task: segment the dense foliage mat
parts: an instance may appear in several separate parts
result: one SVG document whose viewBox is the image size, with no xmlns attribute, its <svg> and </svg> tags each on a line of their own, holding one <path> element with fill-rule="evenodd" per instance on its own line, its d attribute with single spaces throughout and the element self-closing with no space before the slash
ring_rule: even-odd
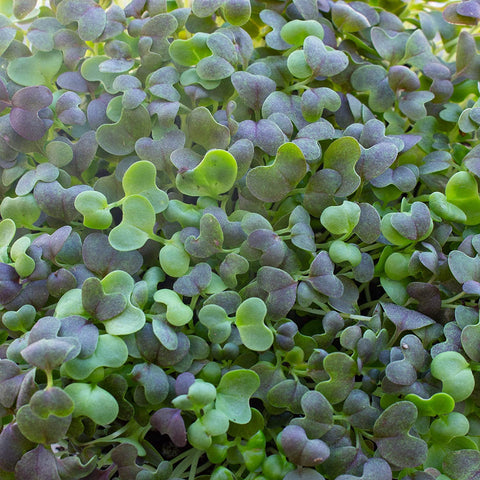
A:
<svg viewBox="0 0 480 480">
<path fill-rule="evenodd" d="M 473 0 L 443 4 L 396 0 L 346 1 L 310 0 L 195 0 L 187 7 L 179 0 L 134 0 L 124 8 L 107 0 L 51 0 L 49 5 L 31 0 L 0 0 L 0 480 L 160 480 L 177 479 L 202 480 L 478 480 L 480 468 L 480 326 L 478 304 L 480 293 L 480 104 L 479 1 Z"/>
</svg>

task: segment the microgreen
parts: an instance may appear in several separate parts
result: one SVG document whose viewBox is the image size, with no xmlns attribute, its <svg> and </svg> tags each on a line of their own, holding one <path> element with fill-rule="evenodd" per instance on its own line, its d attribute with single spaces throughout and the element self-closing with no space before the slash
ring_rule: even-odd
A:
<svg viewBox="0 0 480 480">
<path fill-rule="evenodd" d="M 480 402 L 477 389 L 480 367 L 480 197 L 478 1 L 437 2 L 306 0 L 252 2 L 248 0 L 132 1 L 128 4 L 111 0 L 3 0 L 0 19 L 0 479 L 241 480 L 475 480 L 479 472 Z"/>
</svg>

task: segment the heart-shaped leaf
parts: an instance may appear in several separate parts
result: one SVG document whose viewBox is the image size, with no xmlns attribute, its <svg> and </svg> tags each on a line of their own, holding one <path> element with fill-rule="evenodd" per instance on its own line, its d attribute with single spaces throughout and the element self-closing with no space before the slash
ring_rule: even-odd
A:
<svg viewBox="0 0 480 480">
<path fill-rule="evenodd" d="M 236 180 L 237 172 L 237 164 L 234 157 L 230 153 L 223 150 L 214 149 L 207 152 L 202 160 L 194 169 L 183 172 L 179 172 L 176 178 L 176 186 L 182 193 L 193 196 L 203 196 L 218 197 L 219 195 L 228 191 L 232 188 Z"/>
<path fill-rule="evenodd" d="M 249 399 L 260 385 L 260 380 L 258 375 L 252 370 L 240 369 L 229 371 L 223 375 L 217 388 L 217 392 L 215 404 L 215 408 L 224 413 L 232 422 L 240 424 L 245 424 L 249 422 L 251 418 L 251 410 L 249 404 Z"/>
<path fill-rule="evenodd" d="M 261 107 L 264 101 L 270 94 L 276 90 L 275 82 L 269 78 L 261 75 L 254 75 L 247 72 L 235 72 L 231 77 L 232 83 L 239 94 L 247 106 L 257 111 L 261 110 Z"/>
<path fill-rule="evenodd" d="M 124 311 L 127 305 L 127 301 L 123 295 L 119 294 L 105 294 L 103 290 L 101 282 L 95 277 L 91 277 L 86 279 L 82 286 L 82 303 L 86 312 L 96 317 L 98 320 L 103 321 L 108 320 L 118 315 Z"/>
<path fill-rule="evenodd" d="M 268 293 L 266 301 L 267 310 L 270 317 L 275 318 L 280 318 L 286 316 L 295 303 L 296 297 L 297 282 L 286 272 L 277 268 L 265 266 L 260 268 L 257 275 L 258 286 Z"/>
<path fill-rule="evenodd" d="M 273 202 L 281 200 L 287 196 L 290 192 L 304 176 L 306 172 L 306 164 L 305 159 L 300 149 L 294 143 L 286 143 L 278 149 L 274 163 L 269 166 L 256 167 L 248 172 L 247 177 L 247 185 L 250 191 L 259 199 L 266 202 Z"/>
<path fill-rule="evenodd" d="M 139 194 L 145 197 L 150 202 L 154 209 L 155 213 L 159 213 L 166 209 L 168 205 L 168 197 L 166 193 L 158 188 L 155 183 L 156 171 L 154 164 L 147 161 L 139 161 L 141 162 L 136 162 L 127 169 L 122 179 L 122 183 L 126 196 Z"/>
<path fill-rule="evenodd" d="M 333 425 L 333 410 L 330 404 L 327 400 L 324 395 L 317 391 L 309 391 L 301 397 L 301 404 L 305 417 L 292 419 L 291 424 L 301 426 L 305 431 L 309 438 L 317 438 L 321 437 L 329 431 Z"/>
<path fill-rule="evenodd" d="M 316 290 L 330 297 L 341 297 L 344 290 L 342 282 L 333 274 L 334 270 L 334 264 L 326 251 L 320 251 L 311 263 L 308 281 Z"/>
<path fill-rule="evenodd" d="M 96 39 L 103 33 L 106 23 L 106 14 L 103 8 L 102 8 L 92 0 L 64 0 L 58 5 L 57 16 L 58 21 L 64 25 L 68 25 L 74 21 L 78 23 L 78 33 L 81 39 L 87 41 L 92 41 Z"/>
<path fill-rule="evenodd" d="M 13 59 L 9 64 L 7 70 L 8 75 L 12 80 L 20 85 L 28 87 L 31 86 L 50 85 L 53 78 L 61 68 L 63 59 L 62 53 L 56 49 L 49 52 L 38 51 L 33 56 L 20 57 Z"/>
<path fill-rule="evenodd" d="M 359 143 L 355 138 L 346 136 L 338 139 L 332 142 L 324 154 L 324 168 L 332 169 L 338 172 L 342 177 L 342 183 L 335 193 L 338 196 L 347 196 L 351 194 L 357 189 L 360 184 L 361 179 L 355 170 L 355 166 L 361 155 L 361 149 Z"/>
<path fill-rule="evenodd" d="M 263 351 L 269 349 L 273 343 L 274 337 L 272 331 L 263 323 L 267 312 L 267 308 L 265 304 L 260 298 L 253 297 L 244 301 L 238 308 L 236 314 L 235 323 L 239 331 L 240 337 L 243 343 L 248 349 L 256 351 Z"/>
<path fill-rule="evenodd" d="M 113 220 L 106 197 L 100 192 L 94 191 L 86 191 L 80 193 L 76 198 L 74 203 L 75 207 L 84 217 L 83 223 L 87 228 L 102 229 L 102 230 L 108 228 L 111 224 Z"/>
<path fill-rule="evenodd" d="M 30 405 L 26 404 L 17 411 L 16 420 L 20 430 L 24 436 L 35 443 L 50 444 L 60 441 L 64 438 L 71 422 L 72 414 L 59 416 L 52 413 L 45 416 L 35 414 Z M 73 406 L 71 398 L 70 405 Z"/>
<path fill-rule="evenodd" d="M 405 396 L 405 400 L 414 403 L 417 408 L 419 415 L 426 416 L 431 416 L 433 417 L 450 413 L 455 406 L 455 401 L 449 394 L 441 392 L 443 393 L 436 393 L 428 399 L 425 399 L 415 394 L 409 394 Z"/>
<path fill-rule="evenodd" d="M 438 354 L 433 360 L 431 366 L 431 374 L 442 381 L 443 391 L 451 396 L 457 402 L 464 400 L 470 396 L 475 386 L 475 381 L 471 370 L 468 363 L 460 353 L 452 351 L 448 351 Z"/>
<path fill-rule="evenodd" d="M 96 423 L 100 425 L 106 425 L 112 423 L 118 415 L 119 409 L 118 404 L 114 397 L 105 390 L 98 386 L 84 383 L 72 383 L 65 387 L 65 392 L 73 399 L 75 406 L 73 413 L 73 417 L 87 416 Z"/>
<path fill-rule="evenodd" d="M 96 132 L 96 138 L 99 145 L 106 151 L 115 155 L 126 155 L 134 151 L 136 141 L 141 138 L 149 136 L 151 131 L 151 125 L 150 116 L 146 108 L 141 105 L 133 109 L 123 109 L 119 120 L 113 124 L 105 124 L 99 127 Z"/>
<path fill-rule="evenodd" d="M 210 304 L 208 305 L 204 305 L 198 314 L 199 321 L 208 328 L 208 337 L 212 342 L 220 344 L 224 343 L 229 337 L 231 333 L 231 324 L 234 319 L 228 317 L 226 311 L 219 305 Z"/>
<path fill-rule="evenodd" d="M 200 263 L 194 266 L 188 275 L 185 275 L 175 281 L 173 288 L 177 293 L 183 296 L 188 296 L 192 297 L 201 293 L 210 283 L 212 279 L 212 273 L 210 265 L 206 263 Z"/>
<path fill-rule="evenodd" d="M 246 139 L 252 142 L 254 146 L 258 147 L 270 155 L 275 155 L 280 146 L 286 141 L 286 136 L 276 123 L 269 119 L 262 119 L 257 122 L 250 120 L 245 120 L 239 123 L 237 132 L 234 138 L 235 140 Z M 275 92 L 268 97 L 269 99 Z M 267 101 L 266 99 L 264 106 Z"/>
<path fill-rule="evenodd" d="M 49 119 L 40 118 L 39 114 L 41 110 L 49 106 L 53 100 L 52 94 L 48 88 L 41 86 L 33 86 L 18 90 L 12 97 L 12 109 L 10 113 L 10 122 L 13 128 L 18 134 L 27 139 L 33 141 L 41 139 L 50 127 L 52 123 Z"/>
<path fill-rule="evenodd" d="M 314 76 L 332 77 L 338 74 L 347 68 L 349 60 L 346 54 L 341 51 L 335 50 L 325 45 L 321 39 L 316 36 L 311 35 L 306 37 L 303 45 L 304 47 L 304 53 L 306 62 L 311 69 Z"/>
<path fill-rule="evenodd" d="M 154 300 L 165 305 L 167 310 L 166 313 L 166 317 L 169 323 L 175 326 L 181 326 L 187 324 L 192 319 L 193 315 L 191 308 L 184 304 L 177 293 L 168 289 L 160 289 L 154 295 Z"/>
<path fill-rule="evenodd" d="M 332 405 L 345 400 L 354 386 L 355 378 L 357 367 L 354 361 L 349 356 L 342 352 L 334 352 L 327 355 L 323 362 L 323 367 L 331 379 L 318 383 L 315 389 L 324 395 Z"/>
<path fill-rule="evenodd" d="M 34 393 L 30 400 L 29 404 L 32 412 L 36 415 L 45 418 L 52 414 L 60 417 L 64 417 L 70 415 L 74 409 L 74 405 L 72 400 L 64 391 L 57 387 L 52 387 Z"/>
<path fill-rule="evenodd" d="M 375 423 L 373 431 L 378 449 L 381 456 L 391 464 L 396 467 L 413 468 L 425 462 L 427 454 L 427 444 L 419 438 L 413 436 L 409 433 L 417 417 L 417 409 L 411 402 L 405 401 L 400 401 L 388 407 L 381 415 Z"/>
<path fill-rule="evenodd" d="M 221 250 L 224 238 L 220 224 L 214 215 L 206 213 L 201 217 L 200 224 L 200 232 L 198 237 L 193 236 L 188 236 L 185 240 L 185 249 L 187 252 L 195 257 L 202 258 L 208 258 Z"/>
<path fill-rule="evenodd" d="M 82 380 L 87 378 L 96 368 L 103 367 L 117 368 L 123 365 L 127 359 L 128 355 L 128 350 L 123 340 L 110 334 L 103 334 L 98 337 L 97 344 L 94 353 L 88 357 L 84 358 L 78 357 L 67 362 L 62 367 L 62 373 L 76 380 Z"/>
<path fill-rule="evenodd" d="M 330 449 L 326 443 L 319 439 L 309 440 L 303 428 L 297 425 L 289 425 L 281 432 L 281 445 L 288 459 L 298 466 L 315 466 L 324 462 L 330 455 Z"/>
<path fill-rule="evenodd" d="M 149 403 L 154 405 L 162 403 L 169 393 L 169 385 L 168 378 L 164 371 L 158 366 L 154 364 L 145 363 L 141 364 L 136 364 L 132 370 L 131 374 L 135 381 L 143 385 L 145 398 Z"/>
<path fill-rule="evenodd" d="M 324 87 L 312 88 L 305 91 L 302 95 L 302 101 L 301 105 L 302 113 L 305 119 L 310 122 L 315 122 L 321 117 L 325 109 L 334 112 L 340 108 L 341 102 L 339 95 L 332 89 Z"/>
<path fill-rule="evenodd" d="M 111 231 L 109 235 L 109 241 L 113 248 L 120 251 L 126 251 L 135 250 L 142 247 L 145 243 L 153 234 L 153 228 L 155 224 L 155 212 L 150 202 L 144 196 L 138 195 L 129 195 L 125 200 L 122 206 L 123 215 L 122 222 Z"/>
</svg>

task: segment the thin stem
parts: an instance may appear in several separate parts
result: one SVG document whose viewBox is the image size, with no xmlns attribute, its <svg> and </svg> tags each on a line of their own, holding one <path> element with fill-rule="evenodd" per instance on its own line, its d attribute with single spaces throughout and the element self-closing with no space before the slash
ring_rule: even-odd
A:
<svg viewBox="0 0 480 480">
<path fill-rule="evenodd" d="M 344 318 L 361 321 L 371 321 L 371 317 L 362 315 L 351 314 L 341 313 L 339 314 Z"/>
<path fill-rule="evenodd" d="M 202 454 L 203 453 L 199 451 L 194 457 L 192 461 L 188 478 L 188 480 L 195 480 L 195 477 L 197 472 L 197 468 L 198 462 Z"/>
<path fill-rule="evenodd" d="M 148 235 L 150 239 L 162 244 L 163 245 L 165 245 L 167 242 L 167 240 L 155 234 Z"/>
<path fill-rule="evenodd" d="M 46 370 L 45 372 L 47 379 L 47 384 L 46 388 L 48 389 L 52 387 L 53 387 L 53 375 L 51 370 Z"/>
<path fill-rule="evenodd" d="M 442 301 L 442 305 L 443 307 L 447 306 L 447 304 L 453 303 L 465 296 L 467 294 L 463 291 L 454 296 Z"/>
<path fill-rule="evenodd" d="M 101 443 L 110 443 L 127 431 L 130 427 L 131 425 L 132 424 L 128 423 L 122 427 L 118 430 L 106 436 L 98 438 L 89 442 L 80 443 L 76 443 L 76 445 L 80 446 L 84 446 L 96 444 Z"/>
<path fill-rule="evenodd" d="M 188 450 L 188 456 L 185 458 L 177 465 L 172 473 L 172 477 L 178 477 L 182 475 L 194 462 L 198 463 L 198 459 L 202 453 L 195 449 L 190 449 L 192 450 Z"/>
</svg>

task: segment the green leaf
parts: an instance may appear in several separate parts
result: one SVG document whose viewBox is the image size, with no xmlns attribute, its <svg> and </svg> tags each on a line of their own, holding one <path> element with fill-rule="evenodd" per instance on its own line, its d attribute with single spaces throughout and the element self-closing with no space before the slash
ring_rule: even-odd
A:
<svg viewBox="0 0 480 480">
<path fill-rule="evenodd" d="M 191 66 L 195 65 L 203 58 L 210 56 L 212 53 L 207 44 L 208 34 L 201 32 L 193 34 L 193 37 L 187 40 L 177 39 L 170 44 L 169 53 L 172 59 L 173 60 L 180 65 L 185 66 Z"/>
<path fill-rule="evenodd" d="M 122 295 L 126 299 L 127 305 L 125 309 L 118 315 L 103 322 L 107 333 L 114 335 L 127 335 L 138 331 L 145 325 L 145 316 L 144 311 L 132 304 L 131 296 L 135 286 L 133 278 L 126 272 L 122 270 L 115 270 L 104 277 L 101 282 L 104 292 L 108 295 Z"/>
<path fill-rule="evenodd" d="M 250 0 L 226 0 L 222 6 L 222 10 L 225 17 L 226 21 L 235 26 L 239 26 L 243 25 L 249 21 L 251 14 L 251 5 Z"/>
<path fill-rule="evenodd" d="M 65 392 L 73 399 L 75 406 L 73 414 L 74 417 L 87 416 L 97 424 L 102 425 L 107 425 L 113 422 L 117 416 L 119 411 L 118 403 L 112 395 L 97 385 L 93 385 L 82 383 L 72 383 L 65 387 Z"/>
<path fill-rule="evenodd" d="M 233 319 L 228 317 L 227 313 L 225 311 L 220 305 L 210 304 L 202 307 L 198 314 L 199 321 L 208 328 L 208 338 L 214 343 L 222 344 L 228 339 L 231 333 L 231 324 Z"/>
<path fill-rule="evenodd" d="M 328 354 L 324 360 L 323 365 L 324 369 L 331 379 L 318 383 L 315 389 L 324 395 L 331 404 L 336 404 L 341 402 L 346 399 L 348 395 L 353 388 L 355 383 L 355 377 L 357 370 L 357 366 L 354 360 L 342 352 L 333 352 Z"/>
<path fill-rule="evenodd" d="M 344 2 L 336 3 L 332 6 L 332 19 L 336 27 L 341 31 L 346 33 L 357 32 L 371 26 L 367 17 Z"/>
<path fill-rule="evenodd" d="M 451 176 L 447 183 L 445 190 L 446 200 L 463 211 L 466 216 L 465 225 L 476 225 L 480 223 L 480 197 L 478 191 L 478 185 L 476 179 L 471 173 L 464 171 L 460 171 Z"/>
<path fill-rule="evenodd" d="M 237 164 L 234 157 L 228 152 L 223 150 L 215 149 L 207 152 L 201 162 L 193 169 L 183 173 L 179 172 L 176 178 L 176 186 L 183 194 L 194 196 L 207 196 L 215 198 L 231 189 L 235 183 L 237 172 Z"/>
<path fill-rule="evenodd" d="M 281 28 L 280 35 L 285 41 L 293 46 L 302 46 L 305 38 L 311 35 L 315 36 L 321 39 L 324 37 L 324 30 L 320 23 L 314 20 L 300 20 L 296 19 L 287 23 Z"/>
<path fill-rule="evenodd" d="M 324 154 L 324 168 L 336 170 L 342 177 L 342 183 L 335 193 L 336 196 L 344 197 L 349 195 L 356 191 L 362 181 L 355 170 L 355 166 L 361 155 L 361 149 L 357 139 L 347 136 L 338 139 L 332 142 Z"/>
<path fill-rule="evenodd" d="M 113 220 L 108 207 L 108 202 L 105 196 L 101 192 L 93 191 L 83 191 L 75 199 L 75 207 L 84 217 L 83 223 L 87 228 L 100 229 L 100 230 L 108 228 L 111 224 Z"/>
<path fill-rule="evenodd" d="M 348 201 L 344 201 L 341 206 L 331 206 L 326 208 L 322 213 L 320 219 L 323 226 L 331 233 L 335 235 L 339 235 L 350 234 L 358 223 L 360 218 L 361 211 L 360 206 L 356 203 Z"/>
<path fill-rule="evenodd" d="M 150 161 L 139 161 L 130 166 L 125 173 L 122 180 L 122 185 L 126 195 L 127 196 L 138 194 L 144 196 L 150 202 L 154 209 L 155 213 L 159 213 L 165 210 L 168 205 L 168 198 L 167 194 L 156 186 L 156 176 L 157 172 L 155 166 Z"/>
<path fill-rule="evenodd" d="M 430 416 L 434 417 L 438 415 L 444 415 L 450 413 L 455 406 L 455 401 L 449 394 L 441 392 L 443 393 L 437 393 L 427 399 L 422 398 L 415 394 L 409 394 L 405 396 L 405 400 L 414 403 L 418 410 L 419 415 L 426 416 Z"/>
<path fill-rule="evenodd" d="M 0 205 L 0 215 L 5 219 L 12 219 L 17 228 L 24 227 L 31 227 L 38 219 L 41 213 L 41 211 L 32 193 L 21 197 L 14 197 L 14 198 L 5 196 Z"/>
<path fill-rule="evenodd" d="M 34 86 L 41 85 L 50 86 L 53 79 L 62 66 L 63 56 L 61 52 L 57 50 L 53 50 L 50 52 L 45 52 L 39 51 L 32 56 L 16 58 L 9 63 L 7 71 L 9 77 L 15 82 L 24 86 Z"/>
<path fill-rule="evenodd" d="M 31 305 L 27 304 L 21 307 L 16 311 L 8 311 L 4 313 L 2 318 L 2 322 L 9 330 L 25 332 L 31 329 L 31 328 L 35 322 L 36 312 L 35 308 Z"/>
<path fill-rule="evenodd" d="M 99 146 L 109 153 L 116 155 L 127 155 L 131 153 L 135 150 L 135 144 L 138 139 L 149 136 L 151 132 L 151 123 L 150 116 L 147 109 L 141 105 L 136 108 L 123 110 L 119 121 L 113 124 L 105 124 L 100 126 L 96 132 L 96 138 Z"/>
<path fill-rule="evenodd" d="M 260 385 L 260 380 L 257 374 L 251 370 L 241 369 L 229 371 L 223 375 L 217 388 L 217 395 L 215 407 L 226 415 L 230 421 L 240 424 L 245 424 L 249 422 L 251 418 L 251 410 L 249 404 L 249 399 Z"/>
<path fill-rule="evenodd" d="M 193 317 L 193 311 L 189 306 L 185 305 L 179 295 L 171 289 L 160 289 L 154 295 L 154 300 L 165 305 L 167 309 L 166 316 L 168 322 L 174 326 L 182 326 L 190 322 Z"/>
<path fill-rule="evenodd" d="M 178 234 L 176 234 L 169 240 L 167 240 L 166 245 L 162 247 L 159 253 L 159 259 L 160 265 L 164 272 L 171 277 L 178 278 L 183 276 L 188 272 L 190 261 L 190 257 L 185 250 L 183 245 L 178 238 Z"/>
<path fill-rule="evenodd" d="M 58 442 L 64 439 L 71 422 L 72 415 L 64 416 L 59 416 L 52 414 L 45 417 L 37 415 L 33 412 L 31 406 L 27 404 L 22 406 L 17 412 L 16 417 L 16 421 L 21 432 L 26 438 L 35 443 L 50 444 Z"/>
<path fill-rule="evenodd" d="M 468 434 L 470 427 L 469 421 L 464 415 L 459 412 L 451 412 L 434 420 L 430 426 L 430 432 L 436 443 L 447 443 L 456 437 L 463 437 Z"/>
<path fill-rule="evenodd" d="M 122 207 L 123 215 L 122 222 L 109 233 L 109 241 L 113 248 L 120 251 L 126 251 L 135 250 L 142 247 L 145 243 L 153 234 L 153 229 L 156 221 L 154 209 L 148 200 L 144 197 L 140 195 L 131 195 L 126 198 Z"/>
<path fill-rule="evenodd" d="M 208 109 L 204 107 L 196 107 L 187 117 L 187 128 L 188 134 L 192 141 L 201 145 L 207 150 L 216 149 L 223 150 L 227 148 L 230 143 L 230 131 L 226 126 L 221 124 L 216 121 Z"/>
<path fill-rule="evenodd" d="M 116 78 L 119 75 L 115 73 L 101 72 L 100 69 L 100 64 L 110 59 L 105 55 L 100 55 L 87 58 L 82 64 L 81 69 L 81 74 L 84 79 L 92 82 L 99 81 L 102 83 L 105 89 L 108 93 L 113 94 L 118 93 L 117 89 L 113 88 L 113 83 Z"/>
<path fill-rule="evenodd" d="M 439 354 L 432 360 L 431 369 L 432 376 L 441 380 L 443 385 L 442 390 L 453 398 L 457 403 L 466 399 L 472 394 L 475 387 L 475 379 L 467 361 L 460 353 L 452 351 L 447 351 Z"/>
<path fill-rule="evenodd" d="M 272 331 L 264 324 L 264 320 L 267 313 L 267 308 L 264 302 L 260 298 L 252 297 L 243 302 L 238 308 L 236 314 L 235 323 L 239 331 L 240 337 L 244 345 L 249 349 L 255 351 L 264 351 L 268 349 L 272 346 L 274 338 Z"/>
<path fill-rule="evenodd" d="M 341 240 L 334 240 L 331 244 L 329 248 L 329 255 L 332 261 L 337 264 L 340 264 L 344 262 L 348 262 L 353 268 L 359 265 L 362 259 L 360 249 L 354 244 L 348 243 Z"/>
<path fill-rule="evenodd" d="M 76 380 L 83 380 L 89 377 L 97 368 L 102 367 L 119 368 L 127 361 L 128 355 L 128 350 L 126 344 L 121 338 L 108 334 L 103 334 L 99 336 L 95 352 L 90 357 L 84 358 L 76 358 L 69 361 L 62 365 L 62 374 L 67 376 Z"/>
<path fill-rule="evenodd" d="M 8 218 L 6 218 L 0 222 L 0 248 L 7 247 L 10 243 L 14 237 L 16 231 L 16 227 L 14 221 Z"/>
<path fill-rule="evenodd" d="M 275 202 L 284 199 L 297 184 L 305 175 L 307 170 L 307 165 L 304 157 L 299 147 L 293 143 L 285 143 L 278 149 L 274 163 L 269 166 L 262 166 L 256 167 L 249 171 L 246 179 L 248 188 L 255 197 L 265 202 Z"/>
</svg>

